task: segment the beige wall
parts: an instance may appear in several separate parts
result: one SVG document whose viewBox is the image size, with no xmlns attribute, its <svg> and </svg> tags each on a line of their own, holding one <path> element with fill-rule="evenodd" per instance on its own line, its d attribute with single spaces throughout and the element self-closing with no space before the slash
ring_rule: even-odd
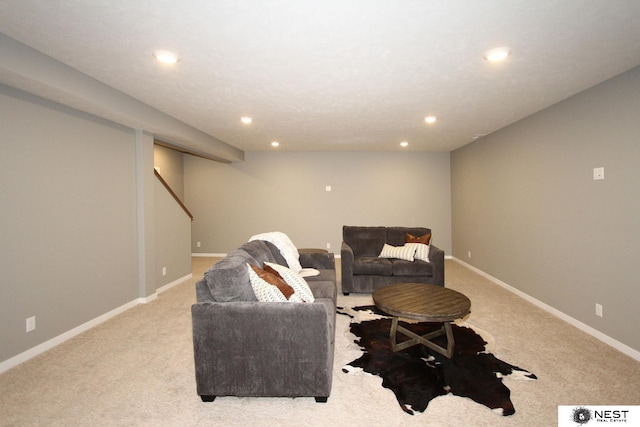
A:
<svg viewBox="0 0 640 427">
<path fill-rule="evenodd" d="M 0 85 L 0 114 L 2 118 L 0 168 L 0 307 L 0 372 L 37 354 L 120 311 L 154 295 L 155 290 L 191 274 L 190 219 L 153 175 L 153 137 L 5 86 Z M 36 316 L 36 330 L 26 333 L 26 318 Z M 167 276 L 162 276 L 162 266 L 167 266 Z"/>
<path fill-rule="evenodd" d="M 0 254 L 0 362 L 53 338 L 137 298 L 135 155 L 133 131 L 0 85 L 0 114 L 2 118 L 0 168 Z M 36 316 L 36 330 L 26 334 L 25 329 L 26 318 Z"/>
<path fill-rule="evenodd" d="M 154 230 L 155 262 L 154 266 L 156 289 L 171 283 L 191 274 L 191 219 L 159 180 L 154 177 L 155 228 Z M 159 168 L 161 176 L 179 198 L 184 202 L 184 186 L 183 153 L 166 147 L 154 144 L 154 168 Z M 166 275 L 161 274 L 166 267 Z"/>
<path fill-rule="evenodd" d="M 155 277 L 156 289 L 176 281 L 191 274 L 191 219 L 159 180 L 155 179 L 154 193 L 155 213 Z M 166 275 L 162 274 L 164 266 L 166 270 Z"/>
<path fill-rule="evenodd" d="M 452 153 L 452 201 L 453 255 L 513 287 L 636 350 L 640 350 L 640 337 L 637 326 L 640 322 L 640 262 L 640 191 L 640 69 L 639 67 L 538 113 Z M 605 167 L 605 181 L 593 181 L 594 167 Z M 603 304 L 604 317 L 595 316 L 595 303 Z"/>
<path fill-rule="evenodd" d="M 399 152 L 370 153 L 360 152 L 303 153 L 281 152 L 249 152 L 242 163 L 224 164 L 186 155 L 184 163 L 185 177 L 185 201 L 195 218 L 192 229 L 192 248 L 195 253 L 225 253 L 237 247 L 254 234 L 270 231 L 281 231 L 287 233 L 298 247 L 314 247 L 325 248 L 328 242 L 333 252 L 340 253 L 343 225 L 391 225 L 424 226 L 431 228 L 434 234 L 434 244 L 449 254 L 451 250 L 449 153 Z M 332 192 L 325 191 L 326 186 L 331 186 Z M 203 245 L 199 248 L 195 246 L 198 240 Z"/>
<path fill-rule="evenodd" d="M 179 197 L 181 201 L 184 201 L 184 182 L 183 159 L 183 153 L 157 144 L 154 144 L 154 168 L 159 169 L 159 173 L 171 188 L 175 194 Z"/>
</svg>

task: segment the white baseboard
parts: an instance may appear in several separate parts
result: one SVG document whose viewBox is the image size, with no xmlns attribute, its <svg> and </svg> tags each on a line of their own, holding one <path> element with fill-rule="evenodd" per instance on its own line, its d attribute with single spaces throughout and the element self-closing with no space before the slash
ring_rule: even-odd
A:
<svg viewBox="0 0 640 427">
<path fill-rule="evenodd" d="M 192 253 L 191 255 L 194 257 L 224 257 L 228 254 L 226 253 Z M 341 258 L 341 254 L 339 252 L 335 252 L 337 253 L 334 253 L 336 259 L 337 258 Z M 454 259 L 454 257 L 450 255 L 445 255 L 445 259 Z"/>
<path fill-rule="evenodd" d="M 143 304 L 149 303 L 157 299 L 158 295 L 163 292 L 183 282 L 192 278 L 192 273 L 186 275 L 157 289 L 156 292 L 146 297 L 138 298 L 138 303 Z"/>
<path fill-rule="evenodd" d="M 496 278 L 473 266 L 453 256 L 452 259 L 471 270 L 484 277 L 496 284 L 515 294 L 572 325 L 632 358 L 640 362 L 640 352 L 591 327 L 572 317 L 546 304 Z"/>
<path fill-rule="evenodd" d="M 163 292 L 180 283 L 193 277 L 191 273 L 156 290 L 156 293 L 144 298 L 138 298 L 123 305 L 64 333 L 0 363 L 0 374 L 40 354 L 45 352 L 86 331 L 134 307 L 139 304 L 149 303 L 156 299 L 159 293 Z"/>
<path fill-rule="evenodd" d="M 228 254 L 224 253 L 192 253 L 193 258 L 194 257 L 224 257 Z M 341 256 L 339 253 L 335 253 L 335 258 L 341 258 Z"/>
<path fill-rule="evenodd" d="M 224 257 L 228 254 L 224 253 L 192 253 L 192 256 L 195 257 Z"/>
<path fill-rule="evenodd" d="M 156 290 L 156 295 L 166 291 L 179 284 L 183 282 L 192 278 L 193 274 L 191 273 L 189 274 L 184 276 L 161 287 Z"/>
<path fill-rule="evenodd" d="M 156 292 L 146 297 L 141 297 L 136 300 L 138 304 L 146 304 L 151 302 L 157 299 L 158 295 L 157 290 Z"/>
<path fill-rule="evenodd" d="M 77 327 L 32 348 L 5 361 L 0 364 L 0 374 L 62 343 L 100 324 L 114 317 L 139 304 L 138 298 L 98 317 Z"/>
</svg>

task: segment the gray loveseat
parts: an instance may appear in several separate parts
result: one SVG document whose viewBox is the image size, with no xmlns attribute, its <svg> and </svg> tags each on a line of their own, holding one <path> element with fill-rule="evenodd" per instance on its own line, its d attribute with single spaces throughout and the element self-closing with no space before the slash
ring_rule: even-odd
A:
<svg viewBox="0 0 640 427">
<path fill-rule="evenodd" d="M 256 240 L 244 244 L 239 248 L 229 253 L 206 272 L 203 279 L 196 283 L 197 303 L 192 305 L 193 338 L 197 392 L 205 402 L 214 400 L 216 396 L 265 396 L 314 397 L 319 402 L 326 402 L 331 390 L 333 365 L 336 309 L 335 255 L 328 253 L 300 253 L 299 262 L 304 267 L 320 270 L 319 276 L 305 278 L 314 296 L 314 303 L 278 302 L 258 302 L 251 286 L 246 263 L 262 268 L 264 261 L 287 265 L 277 246 L 265 241 Z"/>
<path fill-rule="evenodd" d="M 444 251 L 429 244 L 428 262 L 420 260 L 409 261 L 404 259 L 380 258 L 379 256 L 385 244 L 396 247 L 404 245 L 407 233 L 417 237 L 432 233 L 430 229 L 419 227 L 379 227 L 343 226 L 343 238 L 341 253 L 342 292 L 347 295 L 351 292 L 370 293 L 381 286 L 398 283 L 423 283 L 444 286 Z"/>
</svg>

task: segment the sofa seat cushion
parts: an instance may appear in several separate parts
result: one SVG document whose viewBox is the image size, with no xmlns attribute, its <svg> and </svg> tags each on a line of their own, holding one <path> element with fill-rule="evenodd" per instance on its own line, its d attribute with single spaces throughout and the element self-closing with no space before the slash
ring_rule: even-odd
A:
<svg viewBox="0 0 640 427">
<path fill-rule="evenodd" d="M 328 299 L 335 302 L 337 297 L 337 289 L 335 285 L 335 281 L 330 280 L 328 281 L 317 281 L 309 282 L 308 284 L 314 296 L 316 302 L 322 299 Z"/>
<path fill-rule="evenodd" d="M 433 269 L 430 263 L 418 260 L 412 261 L 412 262 L 404 260 L 396 259 L 391 259 L 393 276 L 433 276 Z"/>
<path fill-rule="evenodd" d="M 385 258 L 380 258 L 376 256 L 368 256 L 363 257 L 358 257 L 354 259 L 353 266 L 353 275 L 374 275 L 391 276 L 393 273 L 392 261 L 396 261 Z"/>
<path fill-rule="evenodd" d="M 336 279 L 335 274 L 335 270 L 325 269 L 319 269 L 319 274 L 314 276 L 304 277 L 305 281 L 308 283 L 328 281 L 335 282 Z"/>
</svg>

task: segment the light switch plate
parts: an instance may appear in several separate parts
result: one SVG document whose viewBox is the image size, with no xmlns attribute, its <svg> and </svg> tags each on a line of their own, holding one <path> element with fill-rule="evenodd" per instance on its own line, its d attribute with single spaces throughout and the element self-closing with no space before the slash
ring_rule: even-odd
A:
<svg viewBox="0 0 640 427">
<path fill-rule="evenodd" d="M 600 304 L 596 303 L 595 306 L 595 314 L 600 317 L 603 317 L 603 306 Z"/>
</svg>

